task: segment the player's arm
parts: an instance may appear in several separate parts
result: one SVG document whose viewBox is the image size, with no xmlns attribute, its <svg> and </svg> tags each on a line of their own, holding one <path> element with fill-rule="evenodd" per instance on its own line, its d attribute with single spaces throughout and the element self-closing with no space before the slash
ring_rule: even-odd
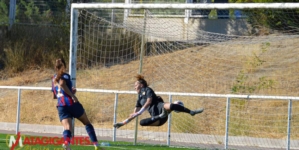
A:
<svg viewBox="0 0 299 150">
<path fill-rule="evenodd" d="M 141 108 L 142 107 L 135 107 L 133 113 L 134 113 L 138 112 Z"/>
<path fill-rule="evenodd" d="M 55 93 L 53 92 L 52 91 L 53 95 L 53 99 L 57 99 L 57 97 Z"/>
<path fill-rule="evenodd" d="M 140 111 L 140 110 L 142 106 L 140 103 L 140 100 L 142 99 L 138 99 L 136 105 L 132 114 L 131 114 L 130 114 L 129 118 L 128 118 L 121 122 L 116 123 L 113 125 L 115 128 L 119 128 L 124 125 L 128 123 L 136 117 L 136 115 L 134 116 L 133 114 L 135 114 L 139 111 Z"/>
<path fill-rule="evenodd" d="M 135 107 L 133 112 L 134 113 L 130 114 L 129 118 L 128 118 L 122 122 L 125 124 L 126 124 L 132 120 L 136 117 L 138 116 L 133 114 L 136 114 L 139 110 L 140 112 L 141 107 Z"/>
<path fill-rule="evenodd" d="M 141 107 L 141 109 L 134 114 L 132 115 L 135 117 L 142 114 L 144 111 L 148 109 L 148 108 L 152 103 L 154 95 L 154 91 L 150 89 L 147 89 L 145 94 L 147 99 L 146 100 L 145 104 Z"/>
<path fill-rule="evenodd" d="M 65 80 L 60 80 L 59 83 L 60 87 L 62 88 L 64 92 L 70 96 L 71 96 L 74 101 L 74 102 L 78 102 L 78 101 L 77 97 L 72 93 L 74 92 L 70 92 L 72 91 L 67 87 L 66 82 Z"/>
<path fill-rule="evenodd" d="M 77 89 L 74 87 L 72 87 L 72 93 L 75 94 L 76 94 Z"/>
<path fill-rule="evenodd" d="M 134 116 L 130 115 L 130 117 L 121 122 L 115 123 L 113 126 L 116 128 L 121 128 L 119 127 L 123 126 L 133 120 L 136 116 Z M 135 114 L 134 112 L 133 114 Z M 135 110 L 134 111 L 135 113 Z"/>
<path fill-rule="evenodd" d="M 130 117 L 123 121 L 115 124 L 114 125 L 115 128 L 119 128 L 124 125 L 128 123 L 135 118 L 140 115 L 150 106 L 152 102 L 152 98 L 148 98 L 145 104 L 143 105 L 145 106 L 139 107 L 135 107 L 134 112 L 134 113 L 130 115 Z"/>
<path fill-rule="evenodd" d="M 152 97 L 147 98 L 147 101 L 146 102 L 140 109 L 136 110 L 134 114 L 131 114 L 131 117 L 135 117 L 142 114 L 146 109 L 147 111 L 147 108 L 151 105 L 152 101 Z"/>
<path fill-rule="evenodd" d="M 53 99 L 57 99 L 57 96 L 54 91 L 56 90 L 54 88 L 53 85 L 51 91 L 53 95 Z"/>
<path fill-rule="evenodd" d="M 51 83 L 52 81 L 52 86 L 51 91 L 53 95 L 53 99 L 57 99 L 57 96 L 55 92 L 55 88 L 54 81 L 54 77 L 52 77 Z"/>
</svg>

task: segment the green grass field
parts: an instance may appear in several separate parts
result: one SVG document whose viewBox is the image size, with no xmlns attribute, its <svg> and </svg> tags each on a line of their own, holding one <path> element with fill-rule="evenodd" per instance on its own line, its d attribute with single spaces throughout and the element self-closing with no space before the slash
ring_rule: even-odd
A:
<svg viewBox="0 0 299 150">
<path fill-rule="evenodd" d="M 110 146 L 101 146 L 102 150 L 127 150 L 125 149 L 132 150 L 153 150 L 151 149 L 160 150 L 197 150 L 199 149 L 191 148 L 182 148 L 165 146 L 161 145 L 157 145 L 143 144 L 133 145 L 133 143 L 127 142 L 111 142 L 109 141 Z M 19 145 L 17 146 L 16 146 L 14 150 L 63 150 L 62 146 L 60 145 L 23 145 L 23 147 L 20 147 Z M 10 149 L 8 145 L 9 141 L 9 138 L 11 134 L 6 134 L 0 133 L 0 150 L 10 150 L 11 148 Z M 89 145 L 83 146 L 73 145 L 71 146 L 72 150 L 94 150 L 94 147 Z M 99 141 L 99 144 L 103 142 L 109 142 L 107 141 Z M 30 137 L 26 135 L 24 135 L 27 137 Z M 22 137 L 24 136 L 23 134 Z M 36 137 L 38 136 L 33 136 Z"/>
</svg>

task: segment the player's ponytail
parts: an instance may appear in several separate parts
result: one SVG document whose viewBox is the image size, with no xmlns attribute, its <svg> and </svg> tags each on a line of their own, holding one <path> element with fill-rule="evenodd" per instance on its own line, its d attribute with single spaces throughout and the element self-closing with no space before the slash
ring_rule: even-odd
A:
<svg viewBox="0 0 299 150">
<path fill-rule="evenodd" d="M 141 84 L 143 84 L 144 87 L 147 87 L 148 86 L 147 81 L 143 78 L 145 77 L 139 74 L 136 76 L 137 81 Z"/>
<path fill-rule="evenodd" d="M 55 82 L 58 83 L 61 77 L 64 72 L 64 69 L 66 66 L 65 60 L 62 58 L 60 58 L 56 60 L 55 65 L 56 75 Z"/>
</svg>

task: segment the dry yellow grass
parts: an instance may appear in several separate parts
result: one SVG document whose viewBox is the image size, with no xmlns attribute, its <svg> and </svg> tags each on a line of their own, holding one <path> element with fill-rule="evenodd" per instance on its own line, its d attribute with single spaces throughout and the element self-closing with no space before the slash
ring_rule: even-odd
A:
<svg viewBox="0 0 299 150">
<path fill-rule="evenodd" d="M 275 95 L 298 96 L 299 81 L 298 70 L 299 62 L 297 56 L 299 56 L 299 38 L 295 38 L 272 42 L 265 52 L 261 52 L 261 44 L 220 44 L 202 47 L 200 46 L 166 54 L 146 57 L 143 63 L 143 68 L 142 72 L 152 87 L 157 91 L 207 93 L 230 94 L 236 78 L 242 69 L 250 78 L 246 81 L 248 85 L 254 82 L 258 82 L 260 76 L 265 76 L 275 81 L 274 87 L 257 90 L 252 94 L 271 95 Z M 238 135 L 246 135 L 258 137 L 266 137 L 283 138 L 286 134 L 287 108 L 287 101 L 267 100 L 242 100 L 234 99 L 231 105 L 231 134 Z M 204 98 L 181 96 L 176 96 L 173 98 L 184 100 L 185 104 L 192 109 L 203 106 L 206 110 L 204 114 L 192 119 L 187 114 L 174 114 L 173 125 L 176 131 L 199 133 L 218 135 L 224 135 L 225 115 L 225 111 L 226 99 L 220 98 Z M 139 67 L 139 61 L 132 61 L 126 64 L 116 65 L 106 68 L 79 70 L 77 73 L 77 88 L 103 89 L 126 90 L 133 90 L 134 76 L 138 73 Z M 22 92 L 21 123 L 35 123 L 59 125 L 58 116 L 55 107 L 56 101 L 51 99 L 51 91 L 27 91 Z M 91 93 L 85 92 L 78 92 L 77 95 L 87 111 L 89 117 L 96 127 L 102 127 L 111 128 L 113 117 L 114 94 Z M 23 85 L 50 86 L 50 78 L 54 72 L 50 70 L 45 70 L 41 71 L 27 71 L 14 78 L 0 81 L 0 85 Z M 16 113 L 17 91 L 5 90 L 1 90 L 0 105 L 0 111 L 5 112 L 13 112 L 0 117 L 0 122 L 15 122 Z M 126 118 L 128 114 L 132 112 L 135 104 L 136 95 L 131 95 L 119 94 L 118 121 Z M 292 138 L 299 138 L 298 119 L 299 110 L 298 112 L 299 103 L 293 102 Z M 253 67 L 255 61 L 251 54 L 256 53 L 259 58 L 267 62 L 260 66 Z M 167 126 L 165 125 L 157 129 L 147 128 L 149 130 L 155 130 L 166 131 Z M 190 127 L 190 120 L 193 120 L 194 127 Z M 129 124 L 127 128 L 134 128 L 134 124 Z M 163 96 L 164 100 L 168 100 L 168 96 Z M 277 123 L 272 121 L 278 119 Z"/>
</svg>

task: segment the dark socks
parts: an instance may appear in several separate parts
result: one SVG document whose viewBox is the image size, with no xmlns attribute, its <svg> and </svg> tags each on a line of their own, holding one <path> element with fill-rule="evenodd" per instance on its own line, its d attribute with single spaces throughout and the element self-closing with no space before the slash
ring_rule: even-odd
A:
<svg viewBox="0 0 299 150">
<path fill-rule="evenodd" d="M 186 109 L 185 107 L 178 104 L 170 104 L 170 110 L 174 110 L 180 112 L 190 113 L 190 111 L 187 107 Z"/>
<path fill-rule="evenodd" d="M 71 136 L 71 131 L 69 130 L 64 130 L 63 133 L 63 135 L 65 143 L 63 144 L 67 144 L 65 145 L 70 144 L 71 138 L 72 134 Z"/>
<path fill-rule="evenodd" d="M 97 141 L 98 142 L 94 129 L 95 128 L 91 125 L 93 124 L 89 124 L 85 126 L 87 132 L 89 136 L 91 141 L 92 141 L 94 145 L 98 145 Z"/>
</svg>

